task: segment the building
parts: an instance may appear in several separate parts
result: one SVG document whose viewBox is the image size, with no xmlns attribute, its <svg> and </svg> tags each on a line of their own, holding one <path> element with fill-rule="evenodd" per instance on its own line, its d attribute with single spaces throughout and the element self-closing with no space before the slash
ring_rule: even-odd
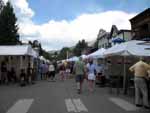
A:
<svg viewBox="0 0 150 113">
<path fill-rule="evenodd" d="M 108 37 L 109 39 L 109 33 L 102 29 L 100 29 L 97 37 L 98 44 L 98 48 L 108 48 L 109 46 L 109 42 Z"/>
<path fill-rule="evenodd" d="M 141 40 L 145 38 L 150 37 L 150 8 L 147 9 L 134 17 L 131 19 L 130 20 L 132 30 L 133 38 L 131 39 L 136 39 Z"/>
<path fill-rule="evenodd" d="M 115 45 L 115 44 L 124 42 L 128 41 L 132 39 L 132 34 L 131 30 L 127 30 L 125 29 L 117 30 L 119 29 L 115 26 L 117 25 L 112 25 L 111 31 L 109 37 L 109 46 Z"/>
</svg>

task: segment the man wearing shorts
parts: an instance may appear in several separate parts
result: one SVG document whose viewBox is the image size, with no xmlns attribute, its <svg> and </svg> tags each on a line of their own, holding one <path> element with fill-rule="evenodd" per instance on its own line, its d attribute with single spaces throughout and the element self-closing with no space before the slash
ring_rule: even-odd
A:
<svg viewBox="0 0 150 113">
<path fill-rule="evenodd" d="M 74 66 L 74 72 L 76 76 L 77 87 L 78 93 L 79 95 L 81 93 L 82 89 L 82 85 L 84 78 L 84 64 L 81 57 L 80 56 L 79 61 L 76 62 Z"/>
</svg>

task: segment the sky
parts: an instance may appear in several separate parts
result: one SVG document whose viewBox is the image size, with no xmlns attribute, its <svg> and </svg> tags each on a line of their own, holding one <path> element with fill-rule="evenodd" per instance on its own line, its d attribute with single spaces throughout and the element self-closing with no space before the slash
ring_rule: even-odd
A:
<svg viewBox="0 0 150 113">
<path fill-rule="evenodd" d="M 47 50 L 47 51 L 52 50 L 57 50 L 63 47 L 69 47 L 73 46 L 80 40 L 84 39 L 87 41 L 92 41 L 96 39 L 100 29 L 104 29 L 109 33 L 112 25 L 116 25 L 120 29 L 131 29 L 131 26 L 129 20 L 130 19 L 139 13 L 150 7 L 150 0 L 9 0 L 13 5 L 15 13 L 18 19 L 17 23 L 19 27 L 20 40 L 27 42 L 29 40 L 33 41 L 34 40 L 39 40 L 41 43 L 43 48 Z M 8 0 L 4 0 L 6 3 Z"/>
</svg>

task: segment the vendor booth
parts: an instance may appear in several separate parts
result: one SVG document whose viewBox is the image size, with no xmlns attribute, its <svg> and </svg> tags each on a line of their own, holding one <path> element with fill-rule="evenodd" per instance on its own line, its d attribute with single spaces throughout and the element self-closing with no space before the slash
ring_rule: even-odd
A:
<svg viewBox="0 0 150 113">
<path fill-rule="evenodd" d="M 0 46 L 0 63 L 5 62 L 7 66 L 7 69 L 8 71 L 12 69 L 10 68 L 14 68 L 14 69 L 16 73 L 17 78 L 19 78 L 20 72 L 21 69 L 25 69 L 26 70 L 29 63 L 30 63 L 32 68 L 34 68 L 36 64 L 35 59 L 37 59 L 38 55 L 32 48 L 30 45 L 13 45 L 9 46 Z"/>
<path fill-rule="evenodd" d="M 126 95 L 127 91 L 127 89 L 130 76 L 131 78 L 131 73 L 128 71 L 130 66 L 132 65 L 139 60 L 140 57 L 144 57 L 148 62 L 150 55 L 150 42 L 146 41 L 141 41 L 133 40 L 128 42 L 127 42 L 116 45 L 108 49 L 104 52 L 104 54 L 107 59 L 107 63 L 108 68 L 107 73 L 111 76 L 118 76 L 116 77 L 121 78 L 122 76 L 123 80 L 122 83 L 124 92 Z"/>
</svg>

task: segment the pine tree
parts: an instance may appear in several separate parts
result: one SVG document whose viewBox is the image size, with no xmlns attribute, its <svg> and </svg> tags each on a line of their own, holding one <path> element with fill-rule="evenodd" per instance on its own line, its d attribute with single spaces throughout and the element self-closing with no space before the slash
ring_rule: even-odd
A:
<svg viewBox="0 0 150 113">
<path fill-rule="evenodd" d="M 3 8 L 0 14 L 0 45 L 14 45 L 18 43 L 19 41 L 18 27 L 16 23 L 17 21 L 17 19 L 15 15 L 14 10 L 10 2 L 7 2 L 7 3 Z"/>
<path fill-rule="evenodd" d="M 0 13 L 2 9 L 3 9 L 4 5 L 3 1 L 1 0 L 0 1 Z"/>
<path fill-rule="evenodd" d="M 82 50 L 83 52 L 85 48 L 86 49 L 88 46 L 86 42 L 84 41 L 86 40 L 81 40 L 83 41 L 79 41 L 76 45 L 73 51 L 74 51 L 74 55 L 76 56 L 80 56 L 82 54 Z"/>
</svg>

